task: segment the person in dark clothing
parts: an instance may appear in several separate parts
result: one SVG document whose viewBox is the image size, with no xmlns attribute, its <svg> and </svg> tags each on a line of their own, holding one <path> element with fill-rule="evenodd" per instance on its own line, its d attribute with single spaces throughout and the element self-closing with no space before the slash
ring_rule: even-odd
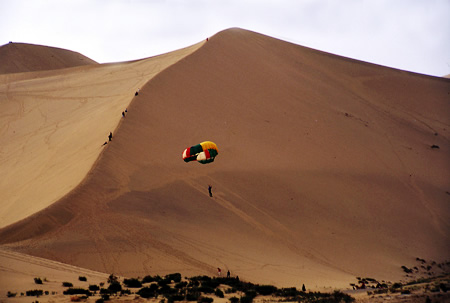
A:
<svg viewBox="0 0 450 303">
<path fill-rule="evenodd" d="M 112 142 L 112 132 L 111 131 L 108 137 L 110 142 L 111 140 Z"/>
<path fill-rule="evenodd" d="M 227 274 L 227 278 L 230 278 L 230 271 L 228 269 Z"/>
<path fill-rule="evenodd" d="M 212 197 L 212 186 L 210 185 L 209 184 L 208 189 L 210 197 Z"/>
</svg>

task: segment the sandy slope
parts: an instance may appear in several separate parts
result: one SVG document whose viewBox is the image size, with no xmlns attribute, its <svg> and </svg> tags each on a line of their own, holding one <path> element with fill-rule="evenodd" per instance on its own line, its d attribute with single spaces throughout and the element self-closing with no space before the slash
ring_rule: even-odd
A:
<svg viewBox="0 0 450 303">
<path fill-rule="evenodd" d="M 179 60 L 200 46 L 196 45 L 188 48 L 156 57 L 138 61 L 114 64 L 96 65 L 45 72 L 24 73 L 0 76 L 0 148 L 2 177 L 0 181 L 0 227 L 5 226 L 24 218 L 48 206 L 74 188 L 84 178 L 102 150 L 102 144 L 106 141 L 110 131 L 114 131 L 130 101 L 134 98 L 135 91 L 163 69 Z"/>
<path fill-rule="evenodd" d="M 21 293 L 31 290 L 40 289 L 44 291 L 48 291 L 50 294 L 55 293 L 52 297 L 52 301 L 67 302 L 68 298 L 62 294 L 66 288 L 62 287 L 62 282 L 70 282 L 75 287 L 87 289 L 89 285 L 98 284 L 107 280 L 108 276 L 107 274 L 76 267 L 49 260 L 31 256 L 4 249 L 0 249 L 0 301 L 4 302 L 6 300 L 13 302 L 29 302 L 31 298 L 25 296 L 21 297 Z M 39 278 L 44 282 L 40 286 L 34 282 L 34 278 Z M 18 294 L 13 298 L 7 298 L 7 292 Z M 80 276 L 85 277 L 87 281 L 79 281 Z"/>
<path fill-rule="evenodd" d="M 35 71 L 50 70 L 66 68 L 70 67 L 97 64 L 95 61 L 79 53 L 63 49 L 38 45 L 11 42 L 0 47 L 0 74 L 17 73 Z"/>
<path fill-rule="evenodd" d="M 0 240 L 19 251 L 96 270 L 130 276 L 180 271 L 184 275 L 215 273 L 215 268 L 220 267 L 251 281 L 286 286 L 307 284 L 308 288 L 328 286 L 345 287 L 358 275 L 393 280 L 402 277 L 400 266 L 409 264 L 417 257 L 439 261 L 449 258 L 449 165 L 450 129 L 449 80 L 409 73 L 326 54 L 239 29 L 232 29 L 217 34 L 196 51 L 153 77 L 128 107 L 128 115 L 84 182 L 58 202 L 28 218 L 0 231 Z M 63 148 L 50 157 L 73 155 L 66 163 L 78 169 L 81 150 L 91 148 L 92 161 L 86 164 L 86 169 L 94 162 L 101 142 L 108 130 L 106 126 L 94 136 L 92 130 L 111 120 L 111 126 L 119 120 L 117 115 L 129 100 L 114 107 L 105 103 L 88 119 L 76 123 L 88 110 L 65 116 L 72 119 L 60 136 L 66 137 L 76 129 L 87 129 L 80 138 L 90 141 L 74 153 L 69 153 L 74 147 Z M 220 153 L 213 164 L 184 163 L 181 159 L 183 149 L 204 140 L 212 140 L 218 144 Z M 54 172 L 47 178 L 66 184 L 66 172 L 49 169 Z M 12 160 L 11 171 L 23 161 L 13 150 L 5 152 Z M 98 97 L 117 86 L 117 82 L 104 80 L 105 89 L 97 92 Z M 82 72 L 92 73 L 93 67 L 69 73 L 79 82 Z M 214 198 L 208 197 L 207 184 L 213 184 Z M 49 156 L 43 143 L 43 151 L 33 150 L 41 156 Z M 16 220 L 17 216 L 10 209 L 6 213 Z M 99 71 L 116 66 L 102 66 Z M 14 196 L 23 189 L 13 190 Z"/>
</svg>

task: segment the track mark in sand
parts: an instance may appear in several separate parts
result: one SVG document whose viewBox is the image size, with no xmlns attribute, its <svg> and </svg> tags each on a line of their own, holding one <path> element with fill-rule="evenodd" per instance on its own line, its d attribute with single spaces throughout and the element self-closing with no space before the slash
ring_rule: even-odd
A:
<svg viewBox="0 0 450 303">
<path fill-rule="evenodd" d="M 291 239 L 295 238 L 291 230 L 269 214 L 235 193 L 231 193 L 236 196 L 238 200 L 244 201 L 248 205 L 264 216 L 265 218 L 264 224 L 260 223 L 225 199 L 221 197 L 220 193 L 214 197 L 217 197 L 216 202 L 225 208 L 230 210 L 249 224 L 262 231 L 267 235 L 277 240 L 279 244 L 284 245 L 294 253 L 307 258 L 319 264 L 336 269 L 347 273 L 344 269 L 337 266 L 327 258 L 319 251 L 316 250 L 311 247 L 306 248 L 304 245 L 300 246 L 291 240 Z M 265 226 L 271 226 L 273 230 Z"/>
<path fill-rule="evenodd" d="M 278 244 L 286 246 L 289 250 L 298 255 L 309 259 L 318 264 L 348 273 L 346 270 L 337 266 L 327 258 L 320 252 L 310 247 L 301 246 L 291 240 L 293 237 L 292 231 L 276 219 L 266 212 L 247 200 L 226 187 L 224 184 L 220 184 L 220 187 L 225 189 L 225 191 L 230 193 L 236 197 L 236 200 L 241 201 L 264 217 L 264 224 L 259 222 L 251 216 L 247 214 L 242 210 L 235 206 L 228 200 L 223 197 L 221 192 L 215 193 L 211 199 L 216 203 L 228 210 L 256 229 L 261 231 L 266 235 L 276 240 Z M 200 183 L 193 180 L 183 180 L 188 184 L 205 196 L 209 194 L 205 190 L 199 189 L 203 187 Z M 206 182 L 209 183 L 219 183 L 216 181 L 214 182 Z M 271 226 L 273 230 L 267 227 L 265 226 Z M 259 264 L 255 267 L 255 268 L 259 268 Z"/>
<path fill-rule="evenodd" d="M 411 175 L 407 181 L 400 177 L 397 177 L 398 181 L 411 190 L 415 193 L 422 206 L 427 210 L 431 217 L 432 222 L 436 229 L 446 238 L 447 234 L 442 228 L 440 222 L 445 222 L 445 220 L 440 220 L 439 214 L 434 211 L 429 200 L 423 190 L 420 186 L 416 184 L 414 177 Z M 384 134 L 393 154 L 397 159 L 402 171 L 406 174 L 409 174 L 407 165 L 404 161 L 401 156 L 397 151 L 396 145 L 394 144 L 393 140 L 388 132 L 385 132 Z M 403 111 L 408 115 L 415 119 L 433 131 L 435 130 L 423 121 L 420 120 L 408 112 Z M 395 121 L 395 119 L 389 116 L 389 118 Z"/>
<path fill-rule="evenodd" d="M 83 273 L 102 278 L 108 275 L 107 274 L 87 269 L 70 265 L 52 260 L 38 257 L 17 252 L 4 248 L 0 247 L 0 257 L 2 258 L 15 260 L 26 263 L 44 267 L 51 269 L 72 273 Z M 7 266 L 2 266 L 3 268 L 7 268 Z"/>
<path fill-rule="evenodd" d="M 421 187 L 416 184 L 414 176 L 412 176 L 411 175 L 409 184 L 413 191 L 416 192 L 419 199 L 424 208 L 427 210 L 431 217 L 431 221 L 436 228 L 441 234 L 444 238 L 448 236 L 447 232 L 441 228 L 441 222 L 442 222 L 447 225 L 448 225 L 448 221 L 447 223 L 446 220 L 441 220 L 438 213 L 432 209 L 431 204 L 427 198 L 425 193 L 424 192 Z"/>
<path fill-rule="evenodd" d="M 267 228 L 262 224 L 248 215 L 246 213 L 235 206 L 230 202 L 224 198 L 223 198 L 219 196 L 215 196 L 214 201 L 226 209 L 230 211 L 239 217 L 252 226 L 270 236 L 272 236 L 275 234 L 268 228 Z"/>
<path fill-rule="evenodd" d="M 157 239 L 150 233 L 135 235 L 134 230 L 131 226 L 124 223 L 117 224 L 120 228 L 114 231 L 126 238 L 126 244 L 130 247 L 137 253 L 145 255 L 146 259 L 142 261 L 142 269 L 147 272 L 151 272 L 151 266 L 154 261 L 150 260 L 156 258 L 149 253 L 149 248 L 162 252 L 176 260 L 181 260 L 185 263 L 191 265 L 192 267 L 199 268 L 206 271 L 211 271 L 213 267 L 210 265 L 201 261 L 194 255 L 193 257 L 187 253 L 163 241 Z M 180 235 L 169 232 L 170 238 L 180 239 Z M 115 218 L 116 222 L 122 220 L 120 216 Z M 134 235 L 130 239 L 129 235 Z"/>
<path fill-rule="evenodd" d="M 220 196 L 220 193 L 216 193 L 212 198 L 215 202 L 224 208 L 230 211 L 239 217 L 252 226 L 270 236 L 272 236 L 275 234 L 271 230 L 267 228 L 256 220 L 235 206 L 228 200 Z M 200 190 L 199 183 L 191 180 L 185 180 L 185 182 L 195 189 L 203 194 L 207 194 L 202 190 Z M 239 199 L 243 199 L 240 196 Z"/>
<path fill-rule="evenodd" d="M 258 212 L 258 213 L 262 215 L 266 218 L 264 222 L 264 226 L 270 223 L 271 226 L 276 228 L 283 233 L 284 233 L 288 234 L 290 231 L 285 225 L 276 219 L 268 213 L 247 200 L 240 195 L 228 188 L 223 184 L 220 184 L 220 186 L 229 192 L 234 196 L 238 199 L 237 200 L 241 201 Z M 239 210 L 238 208 L 237 208 L 227 200 L 225 200 L 229 203 L 235 208 Z M 271 234 L 275 234 L 272 232 L 271 230 Z"/>
</svg>

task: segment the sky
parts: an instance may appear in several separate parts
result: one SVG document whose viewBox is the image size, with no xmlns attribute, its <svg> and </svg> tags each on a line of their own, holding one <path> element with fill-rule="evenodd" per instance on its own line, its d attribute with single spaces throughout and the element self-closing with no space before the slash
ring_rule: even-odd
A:
<svg viewBox="0 0 450 303">
<path fill-rule="evenodd" d="M 100 63 L 128 61 L 150 57 L 190 46 L 228 28 L 238 27 L 304 46 L 351 58 L 404 70 L 435 76 L 450 75 L 450 0 L 0 0 L 0 46 L 9 42 L 22 42 L 63 48 L 78 52 Z"/>
</svg>

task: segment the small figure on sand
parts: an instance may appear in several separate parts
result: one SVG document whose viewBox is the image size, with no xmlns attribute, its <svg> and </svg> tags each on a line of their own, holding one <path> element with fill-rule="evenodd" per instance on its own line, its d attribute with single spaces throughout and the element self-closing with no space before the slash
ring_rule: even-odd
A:
<svg viewBox="0 0 450 303">
<path fill-rule="evenodd" d="M 140 88 L 139 87 L 135 93 L 135 96 L 139 96 L 138 95 L 140 91 Z"/>
<path fill-rule="evenodd" d="M 221 269 L 219 268 L 217 268 L 218 272 L 218 275 L 221 276 Z"/>
<path fill-rule="evenodd" d="M 208 189 L 210 197 L 213 197 L 212 192 L 212 186 L 210 185 L 208 185 Z"/>
<path fill-rule="evenodd" d="M 102 146 L 109 144 L 107 143 L 109 142 L 105 141 Z"/>
<path fill-rule="evenodd" d="M 125 112 L 122 112 L 122 116 L 124 119 L 125 115 Z"/>
<path fill-rule="evenodd" d="M 230 271 L 228 269 L 227 274 L 227 278 L 230 278 Z"/>
<path fill-rule="evenodd" d="M 112 138 L 113 136 L 111 131 L 108 137 L 109 139 L 109 141 L 112 141 Z"/>
</svg>

